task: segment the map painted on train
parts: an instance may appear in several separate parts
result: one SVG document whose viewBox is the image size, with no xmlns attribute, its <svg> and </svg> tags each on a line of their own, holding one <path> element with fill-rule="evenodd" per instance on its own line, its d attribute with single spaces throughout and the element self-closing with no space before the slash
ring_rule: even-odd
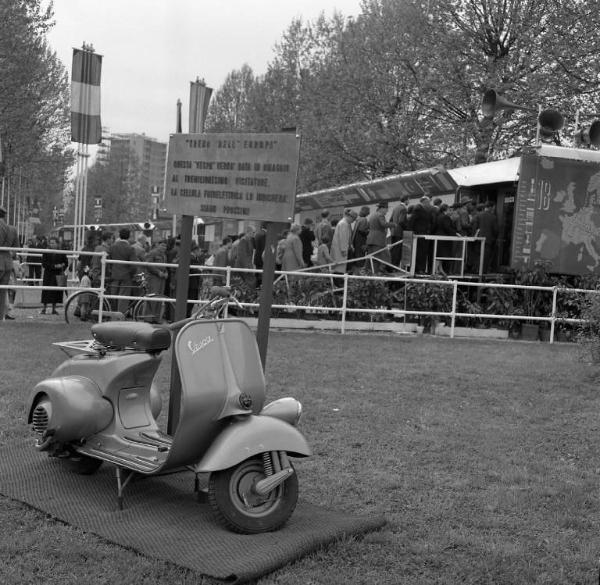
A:
<svg viewBox="0 0 600 585">
<path fill-rule="evenodd" d="M 515 215 L 513 242 L 513 266 L 532 266 L 538 261 L 549 262 L 551 272 L 570 274 L 600 274 L 600 163 L 527 154 L 522 157 Z"/>
</svg>

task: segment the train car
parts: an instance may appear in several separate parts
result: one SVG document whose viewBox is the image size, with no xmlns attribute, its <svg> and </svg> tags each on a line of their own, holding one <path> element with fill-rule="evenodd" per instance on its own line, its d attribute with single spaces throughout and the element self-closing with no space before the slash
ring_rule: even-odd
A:
<svg viewBox="0 0 600 585">
<path fill-rule="evenodd" d="M 296 210 L 300 221 L 308 216 L 317 217 L 324 208 L 330 209 L 332 217 L 341 216 L 344 207 L 374 206 L 381 201 L 387 201 L 393 209 L 393 203 L 406 193 L 414 203 L 423 195 L 439 197 L 449 203 L 470 200 L 474 203 L 494 202 L 499 228 L 494 264 L 501 271 L 510 268 L 531 268 L 539 261 L 545 262 L 551 272 L 569 275 L 600 274 L 600 151 L 589 148 L 570 148 L 543 144 L 525 149 L 518 157 L 452 169 L 434 168 L 297 195 Z"/>
</svg>

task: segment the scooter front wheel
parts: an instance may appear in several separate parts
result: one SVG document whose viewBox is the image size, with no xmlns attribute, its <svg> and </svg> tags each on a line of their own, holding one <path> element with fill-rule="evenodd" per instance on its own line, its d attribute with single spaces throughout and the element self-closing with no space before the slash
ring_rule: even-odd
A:
<svg viewBox="0 0 600 585">
<path fill-rule="evenodd" d="M 253 489 L 257 482 L 265 478 L 263 463 L 261 458 L 250 458 L 234 467 L 212 473 L 208 484 L 208 498 L 211 506 L 221 523 L 235 532 L 253 534 L 277 530 L 287 521 L 295 509 L 298 497 L 298 476 L 294 473 L 280 485 L 264 496 L 256 493 Z"/>
</svg>

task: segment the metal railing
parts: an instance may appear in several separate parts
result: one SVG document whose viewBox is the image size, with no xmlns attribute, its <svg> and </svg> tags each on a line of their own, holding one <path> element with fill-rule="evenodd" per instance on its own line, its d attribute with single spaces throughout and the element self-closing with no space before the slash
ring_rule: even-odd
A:
<svg viewBox="0 0 600 585">
<path fill-rule="evenodd" d="M 357 313 L 367 314 L 375 316 L 390 315 L 396 318 L 420 317 L 447 318 L 450 323 L 450 337 L 455 337 L 456 320 L 460 318 L 496 320 L 545 322 L 550 324 L 550 342 L 554 342 L 556 323 L 580 324 L 583 319 L 560 316 L 557 310 L 560 295 L 586 294 L 599 294 L 600 290 L 580 289 L 555 286 L 532 286 L 513 284 L 420 278 L 413 278 L 405 276 L 379 276 L 344 274 L 320 271 L 325 267 L 317 266 L 292 272 L 275 271 L 275 281 L 284 280 L 289 295 L 294 283 L 304 278 L 326 279 L 329 285 L 328 289 L 321 291 L 320 298 L 331 297 L 332 305 L 316 304 L 272 303 L 272 309 L 288 311 L 308 310 L 314 313 L 337 313 L 340 317 L 340 333 L 345 334 L 348 316 Z M 408 285 L 426 285 L 449 288 L 451 298 L 449 310 L 418 310 L 396 306 L 383 306 L 375 308 L 348 306 L 348 288 L 351 281 L 375 281 Z M 521 311 L 511 314 L 495 314 L 483 312 L 462 312 L 458 310 L 458 287 L 474 287 L 480 289 L 520 289 L 531 292 L 545 292 L 552 295 L 550 311 L 543 315 L 527 315 Z M 97 287 L 87 288 L 80 287 L 76 277 L 75 265 L 79 254 L 69 251 L 53 249 L 36 249 L 39 254 L 48 252 L 66 255 L 69 260 L 71 278 L 65 286 L 38 286 L 34 290 L 60 290 L 73 292 L 79 290 L 96 291 L 100 296 L 99 319 L 102 320 L 103 298 L 137 300 L 145 297 L 130 295 L 113 295 L 107 293 L 107 267 L 111 264 L 133 264 L 140 267 L 149 266 L 177 269 L 178 265 L 173 263 L 129 262 L 109 259 L 106 252 L 84 252 L 88 256 L 100 256 L 100 283 Z M 234 276 L 247 274 L 260 275 L 262 270 L 212 266 L 192 266 L 191 270 L 202 276 L 212 278 L 221 275 L 224 285 L 230 286 Z M 0 289 L 32 289 L 31 285 L 17 284 L 0 285 Z M 29 253 L 27 248 L 6 248 L 0 247 L 0 251 L 8 250 L 14 253 Z M 258 302 L 241 302 L 243 307 L 258 309 Z M 203 303 L 203 299 L 188 299 L 188 303 L 196 304 Z"/>
</svg>

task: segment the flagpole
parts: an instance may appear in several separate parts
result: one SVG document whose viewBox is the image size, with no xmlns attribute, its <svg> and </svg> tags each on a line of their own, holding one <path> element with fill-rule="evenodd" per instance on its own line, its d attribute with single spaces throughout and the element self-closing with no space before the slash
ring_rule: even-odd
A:
<svg viewBox="0 0 600 585">
<path fill-rule="evenodd" d="M 73 248 L 76 244 L 76 227 L 77 219 L 78 197 L 79 169 L 79 144 L 76 156 L 76 170 L 75 174 L 74 183 L 75 188 L 74 191 L 73 214 L 73 224 L 74 228 L 73 233 Z"/>
<path fill-rule="evenodd" d="M 77 153 L 77 166 L 75 182 L 75 201 L 74 206 L 73 227 L 74 225 L 73 234 L 73 249 L 76 250 L 78 246 L 78 237 L 79 239 L 78 230 L 79 219 L 80 199 L 81 168 L 81 143 L 79 143 Z"/>
<path fill-rule="evenodd" d="M 9 219 L 10 216 L 10 212 L 11 208 L 10 204 L 11 188 L 11 182 L 10 179 L 7 183 L 6 196 L 6 206 L 7 214 L 6 214 Z"/>
<path fill-rule="evenodd" d="M 20 203 L 22 196 L 22 168 L 23 167 L 19 166 L 19 180 L 18 191 L 15 195 L 14 210 L 14 217 L 15 219 L 14 224 L 16 227 L 18 238 L 20 235 L 20 227 L 19 223 L 20 207 Z"/>
<path fill-rule="evenodd" d="M 81 230 L 80 239 L 80 247 L 79 249 L 83 248 L 85 237 L 85 229 L 87 210 L 87 196 L 88 176 L 89 154 L 89 145 L 85 143 L 84 148 L 84 170 L 83 179 L 82 214 Z"/>
</svg>

